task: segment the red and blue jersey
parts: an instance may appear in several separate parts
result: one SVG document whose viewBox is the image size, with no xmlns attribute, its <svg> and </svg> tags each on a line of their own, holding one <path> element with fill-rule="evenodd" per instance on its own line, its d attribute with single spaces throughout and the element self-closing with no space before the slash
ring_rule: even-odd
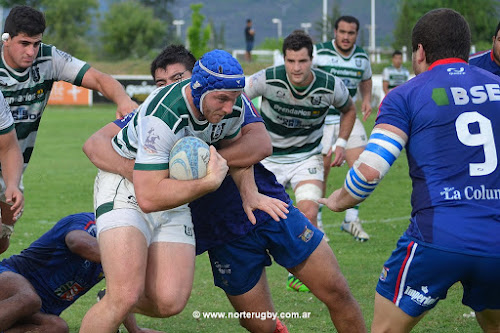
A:
<svg viewBox="0 0 500 333">
<path fill-rule="evenodd" d="M 489 51 L 485 51 L 479 52 L 474 54 L 469 57 L 469 64 L 472 65 L 477 66 L 486 70 L 496 75 L 500 76 L 500 67 L 494 60 L 492 50 L 487 50 Z"/>
<path fill-rule="evenodd" d="M 66 235 L 73 230 L 83 230 L 96 238 L 96 231 L 95 218 L 93 213 L 80 213 L 64 217 L 48 231 L 18 255 L 14 255 L 2 261 L 0 265 L 5 269 L 11 270 L 23 276 L 32 284 L 42 301 L 42 312 L 58 315 L 98 283 L 104 276 L 102 265 L 87 260 L 70 251 L 65 242 Z"/>
<path fill-rule="evenodd" d="M 442 59 L 432 64 L 429 69 L 389 93 L 381 104 L 375 124 L 390 124 L 400 129 L 408 135 L 406 150 L 413 190 L 411 199 L 412 209 L 410 224 L 406 232 L 408 236 L 435 247 L 458 252 L 488 256 L 500 257 L 500 170 L 499 166 L 500 136 L 500 78 L 480 68 L 468 65 L 465 61 L 458 59 Z"/>
</svg>

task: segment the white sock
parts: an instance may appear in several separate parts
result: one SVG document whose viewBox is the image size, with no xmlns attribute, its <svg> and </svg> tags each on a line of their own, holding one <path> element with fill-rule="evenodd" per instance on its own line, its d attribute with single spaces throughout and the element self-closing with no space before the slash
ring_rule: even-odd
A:
<svg viewBox="0 0 500 333">
<path fill-rule="evenodd" d="M 359 214 L 359 212 L 357 208 L 350 208 L 346 210 L 345 219 L 346 222 L 351 222 L 357 219 Z"/>
</svg>

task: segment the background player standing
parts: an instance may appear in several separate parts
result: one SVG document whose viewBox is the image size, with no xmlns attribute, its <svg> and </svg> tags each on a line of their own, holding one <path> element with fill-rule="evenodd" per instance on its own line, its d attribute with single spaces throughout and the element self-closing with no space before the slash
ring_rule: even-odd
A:
<svg viewBox="0 0 500 333">
<path fill-rule="evenodd" d="M 359 21 L 353 16 L 341 16 L 335 23 L 335 40 L 322 43 L 316 45 L 313 61 L 313 65 L 341 79 L 349 90 L 351 97 L 355 96 L 359 88 L 362 99 L 361 110 L 364 122 L 372 112 L 371 106 L 372 72 L 368 56 L 363 49 L 355 44 L 359 29 Z M 326 118 L 322 142 L 324 159 L 325 180 L 323 190 L 325 194 L 329 171 L 332 165 L 331 156 L 337 147 L 345 148 L 345 158 L 350 168 L 363 150 L 367 141 L 367 136 L 363 124 L 357 118 L 347 142 L 339 133 L 340 114 L 337 109 L 331 108 Z M 370 237 L 363 229 L 358 214 L 359 206 L 347 210 L 341 229 L 353 235 L 357 241 L 367 241 Z M 321 216 L 317 219 L 321 221 Z"/>
<path fill-rule="evenodd" d="M 120 83 L 107 74 L 102 73 L 91 67 L 86 63 L 50 45 L 46 45 L 41 42 L 46 25 L 43 13 L 33 8 L 26 6 L 16 6 L 10 12 L 5 21 L 4 33 L 2 35 L 2 43 L 0 65 L 2 72 L 0 79 L 0 89 L 9 105 L 15 123 L 16 131 L 24 161 L 24 170 L 27 166 L 34 148 L 36 138 L 42 115 L 47 104 L 54 81 L 64 81 L 90 89 L 96 90 L 117 104 L 117 116 L 123 116 L 135 109 L 138 105 L 130 99 Z M 13 226 L 15 219 L 8 203 L 0 201 L 2 223 Z M 4 252 L 8 247 L 9 239 L 6 235 L 0 239 L 0 247 Z"/>
<path fill-rule="evenodd" d="M 406 82 L 409 78 L 409 71 L 402 66 L 402 51 L 397 50 L 392 53 L 392 66 L 384 68 L 382 75 L 383 81 L 383 89 L 385 95 L 392 89 Z"/>
</svg>

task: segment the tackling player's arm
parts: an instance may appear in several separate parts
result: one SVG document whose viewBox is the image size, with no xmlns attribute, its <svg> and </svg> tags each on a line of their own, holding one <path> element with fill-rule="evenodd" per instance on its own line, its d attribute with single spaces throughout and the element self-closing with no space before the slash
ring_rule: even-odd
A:
<svg viewBox="0 0 500 333">
<path fill-rule="evenodd" d="M 116 118 L 120 118 L 135 110 L 138 106 L 126 93 L 123 87 L 119 82 L 109 75 L 101 72 L 91 67 L 84 75 L 81 86 L 90 89 L 98 91 L 104 95 L 107 98 L 112 101 L 117 105 Z"/>
<path fill-rule="evenodd" d="M 109 123 L 91 136 L 85 143 L 82 149 L 92 163 L 101 170 L 121 175 L 131 181 L 132 181 L 133 169 L 135 161 L 121 156 L 113 149 L 111 142 L 112 138 L 120 131 L 120 127 L 113 123 Z"/>
<path fill-rule="evenodd" d="M 363 121 L 366 121 L 370 115 L 372 111 L 371 105 L 372 89 L 372 80 L 370 77 L 370 79 L 362 81 L 359 83 L 359 87 L 362 98 L 362 104 L 361 109 L 363 116 Z"/>
<path fill-rule="evenodd" d="M 266 212 L 275 220 L 286 219 L 286 216 L 288 204 L 282 201 L 259 193 L 257 186 L 255 182 L 253 164 L 251 166 L 243 167 L 229 167 L 230 174 L 238 188 L 242 199 L 244 211 L 245 211 L 251 223 L 256 224 L 256 219 L 252 211 L 259 209 Z M 235 138 L 220 141 L 221 150 L 223 150 L 242 140 L 244 135 L 240 132 Z M 245 153 L 250 155 L 254 153 L 243 146 Z M 243 127 L 244 128 L 254 124 L 250 124 Z M 249 138 L 248 133 L 247 134 L 247 138 Z"/>
<path fill-rule="evenodd" d="M 342 188 L 335 191 L 327 198 L 318 199 L 318 202 L 324 204 L 333 211 L 340 212 L 346 209 L 354 206 L 365 200 L 373 191 L 380 181 L 383 178 L 399 155 L 406 143 L 408 138 L 405 132 L 394 126 L 386 124 L 379 124 L 374 127 L 366 148 L 348 172 Z"/>
<path fill-rule="evenodd" d="M 21 215 L 24 204 L 24 197 L 19 187 L 23 169 L 23 159 L 17 138 L 15 129 L 13 129 L 8 132 L 0 135 L 0 163 L 2 167 L 2 175 L 5 181 L 6 188 L 5 193 L 6 203 L 13 206 L 10 207 L 14 221 L 16 221 Z"/>
<path fill-rule="evenodd" d="M 85 231 L 83 230 L 72 230 L 67 234 L 65 238 L 65 242 L 69 250 L 79 256 L 92 262 L 99 263 L 101 262 L 99 247 L 97 239 Z"/>
</svg>

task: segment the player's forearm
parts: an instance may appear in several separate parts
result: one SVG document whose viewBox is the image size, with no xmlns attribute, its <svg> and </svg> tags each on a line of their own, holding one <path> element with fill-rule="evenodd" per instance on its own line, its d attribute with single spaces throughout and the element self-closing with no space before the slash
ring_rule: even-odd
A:
<svg viewBox="0 0 500 333">
<path fill-rule="evenodd" d="M 255 182 L 253 165 L 245 168 L 230 168 L 230 174 L 239 190 L 241 196 L 244 202 L 247 197 L 259 192 L 257 186 Z"/>
<path fill-rule="evenodd" d="M 361 81 L 359 85 L 360 90 L 363 102 L 364 103 L 371 103 L 372 91 L 372 81 L 370 78 L 369 80 Z"/>
<path fill-rule="evenodd" d="M 193 180 L 178 180 L 166 177 L 162 179 L 151 179 L 147 174 L 151 171 L 146 171 L 134 170 L 133 174 L 134 182 L 134 187 L 138 203 L 142 211 L 146 213 L 171 209 L 193 201 L 204 195 L 214 191 L 220 186 L 220 183 L 217 184 L 206 177 Z"/>
<path fill-rule="evenodd" d="M 338 137 L 343 139 L 347 141 L 352 131 L 356 118 L 356 111 L 355 106 L 351 99 L 349 99 L 350 101 L 345 107 L 340 110 L 341 112 L 340 124 Z"/>
<path fill-rule="evenodd" d="M 2 176 L 4 179 L 6 187 L 11 188 L 18 188 L 20 183 L 23 167 L 23 158 L 17 139 L 15 130 L 0 136 L 0 161 L 2 168 Z"/>
<path fill-rule="evenodd" d="M 110 123 L 91 136 L 85 143 L 82 149 L 91 162 L 100 169 L 112 173 L 119 174 L 127 179 L 132 180 L 133 169 L 135 161 L 123 157 L 116 153 L 111 143 L 112 137 L 119 132 L 120 128 L 113 123 Z"/>
</svg>

